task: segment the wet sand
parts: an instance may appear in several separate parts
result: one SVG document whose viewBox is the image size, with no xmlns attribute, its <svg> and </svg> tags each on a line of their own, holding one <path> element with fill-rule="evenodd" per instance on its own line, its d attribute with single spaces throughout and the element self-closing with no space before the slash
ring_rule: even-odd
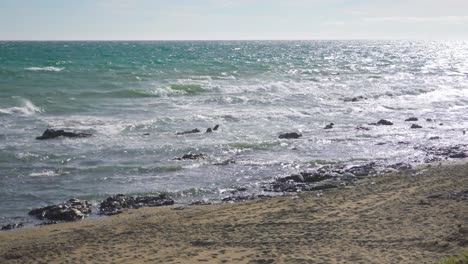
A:
<svg viewBox="0 0 468 264">
<path fill-rule="evenodd" d="M 322 192 L 313 192 L 233 204 L 201 206 L 175 206 L 160 208 L 147 208 L 129 211 L 119 215 L 93 221 L 85 221 L 24 229 L 11 232 L 0 232 L 0 263 L 434 263 L 446 256 L 457 254 L 462 249 L 468 249 L 468 192 L 468 168 L 467 160 L 454 164 L 435 165 L 410 172 L 393 174 L 365 179 L 354 186 Z"/>
</svg>

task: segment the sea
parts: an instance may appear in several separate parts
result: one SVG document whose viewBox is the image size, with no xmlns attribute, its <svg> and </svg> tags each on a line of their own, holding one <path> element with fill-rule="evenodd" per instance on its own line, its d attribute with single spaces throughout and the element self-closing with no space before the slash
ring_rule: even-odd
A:
<svg viewBox="0 0 468 264">
<path fill-rule="evenodd" d="M 420 146 L 442 146 L 466 143 L 468 135 L 462 133 L 468 126 L 468 41 L 400 41 L 133 41 L 97 42 L 75 41 L 41 42 L 0 42 L 0 224 L 34 221 L 26 215 L 33 208 L 59 203 L 72 198 L 86 199 L 97 203 L 110 195 L 121 194 L 137 195 L 167 193 L 179 203 L 227 196 L 235 189 L 246 189 L 255 193 L 262 193 L 262 184 L 277 178 L 329 164 L 359 164 L 372 161 L 381 163 L 414 162 L 424 155 Z M 48 128 L 93 134 L 88 138 L 59 138 L 47 140 L 35 140 Z M 199 160 L 176 160 L 188 153 L 203 153 L 208 158 Z M 294 131 L 303 135 L 298 139 L 279 139 L 279 134 Z M 369 126 L 382 119 L 391 121 L 393 126 Z M 199 129 L 200 133 L 181 135 L 175 133 Z M 211 133 L 204 132 L 218 124 L 219 129 Z M 405 122 L 409 117 L 418 117 L 418 122 Z M 409 129 L 412 124 L 421 125 L 421 129 Z M 333 129 L 323 129 L 329 123 L 334 123 Z M 428 140 L 437 135 L 440 140 Z"/>
</svg>

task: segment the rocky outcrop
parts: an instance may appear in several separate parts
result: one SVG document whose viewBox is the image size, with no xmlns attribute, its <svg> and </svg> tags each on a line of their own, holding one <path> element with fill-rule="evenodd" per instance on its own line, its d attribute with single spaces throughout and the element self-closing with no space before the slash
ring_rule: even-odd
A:
<svg viewBox="0 0 468 264">
<path fill-rule="evenodd" d="M 71 199 L 64 203 L 31 210 L 28 214 L 38 218 L 42 220 L 45 219 L 57 221 L 74 221 L 83 219 L 88 216 L 91 212 L 91 203 L 87 201 L 76 199 Z"/>
<path fill-rule="evenodd" d="M 100 214 L 107 215 L 113 215 L 121 213 L 126 209 L 137 209 L 143 207 L 154 207 L 172 205 L 174 204 L 174 200 L 173 200 L 164 194 L 157 196 L 128 196 L 123 194 L 119 194 L 114 196 L 109 197 L 100 204 Z"/>
<path fill-rule="evenodd" d="M 303 134 L 300 134 L 295 132 L 292 132 L 288 133 L 284 133 L 279 135 L 279 139 L 297 139 L 303 136 L 301 135 Z"/>
<path fill-rule="evenodd" d="M 189 131 L 179 132 L 175 134 L 177 135 L 182 135 L 193 134 L 202 132 L 200 130 L 196 128 L 197 129 L 194 129 Z"/>
<path fill-rule="evenodd" d="M 389 126 L 393 125 L 393 123 L 387 120 L 383 119 L 382 119 L 376 123 L 378 124 L 376 125 L 382 125 Z"/>
<path fill-rule="evenodd" d="M 18 223 L 20 224 L 11 224 L 3 225 L 1 228 L 2 231 L 6 231 L 16 229 L 22 228 L 24 227 L 23 223 Z"/>
<path fill-rule="evenodd" d="M 83 133 L 67 132 L 63 130 L 46 129 L 42 136 L 36 137 L 37 140 L 44 140 L 51 139 L 59 137 L 78 138 L 84 138 L 92 136 L 92 134 L 87 133 Z"/>
<path fill-rule="evenodd" d="M 444 146 L 442 147 L 438 146 L 430 147 L 426 147 L 420 148 L 416 147 L 416 149 L 420 149 L 425 152 L 426 152 L 426 156 L 425 161 L 427 163 L 451 158 L 454 159 L 458 159 L 467 158 L 468 156 L 468 145 L 464 144 L 459 144 L 461 145 L 449 146 Z"/>
<path fill-rule="evenodd" d="M 409 128 L 414 129 L 418 129 L 422 128 L 422 126 L 415 124 L 411 124 L 413 125 Z"/>
<path fill-rule="evenodd" d="M 332 129 L 334 125 L 334 123 L 329 123 L 331 124 L 326 125 L 324 129 Z"/>
<path fill-rule="evenodd" d="M 363 100 L 367 100 L 367 98 L 363 96 L 356 96 L 358 97 L 346 98 L 342 100 L 345 102 L 357 102 Z"/>
<path fill-rule="evenodd" d="M 199 160 L 206 159 L 207 157 L 206 155 L 201 153 L 196 154 L 188 153 L 190 154 L 186 154 L 181 157 L 176 158 L 173 160 L 180 160 L 178 161 L 187 160 Z"/>
<path fill-rule="evenodd" d="M 412 117 L 405 120 L 407 122 L 414 122 L 418 121 L 418 118 L 414 117 Z"/>
<path fill-rule="evenodd" d="M 288 192 L 311 191 L 323 190 L 337 188 L 344 184 L 350 184 L 362 177 L 366 177 L 377 173 L 376 167 L 376 163 L 368 163 L 368 164 L 349 166 L 342 165 L 328 166 L 324 166 L 313 171 L 300 173 L 277 179 L 270 183 L 263 186 L 263 191 L 280 192 Z"/>
</svg>

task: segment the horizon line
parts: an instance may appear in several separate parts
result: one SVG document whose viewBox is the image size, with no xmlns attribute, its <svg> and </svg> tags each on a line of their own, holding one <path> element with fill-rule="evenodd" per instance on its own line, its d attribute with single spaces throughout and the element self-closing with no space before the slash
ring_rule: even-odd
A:
<svg viewBox="0 0 468 264">
<path fill-rule="evenodd" d="M 448 38 L 444 39 L 442 38 L 438 39 L 422 38 L 316 38 L 292 39 L 277 39 L 271 38 L 273 39 L 0 39 L 1 42 L 123 42 L 127 41 L 132 42 L 141 42 L 145 41 L 150 42 L 155 42 L 159 41 L 163 42 L 190 41 L 255 41 L 365 41 L 363 40 L 372 41 L 468 41 L 468 39 L 456 39 Z"/>
</svg>

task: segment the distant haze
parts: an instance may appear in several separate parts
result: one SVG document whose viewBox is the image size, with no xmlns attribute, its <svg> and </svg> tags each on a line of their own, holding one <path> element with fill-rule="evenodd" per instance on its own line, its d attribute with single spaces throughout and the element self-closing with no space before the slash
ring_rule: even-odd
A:
<svg viewBox="0 0 468 264">
<path fill-rule="evenodd" d="M 464 40 L 468 39 L 468 0 L 462 0 L 267 0 L 104 0 L 0 0 L 0 40 L 192 40 L 205 39 L 209 40 L 258 39 L 435 39 Z"/>
</svg>

